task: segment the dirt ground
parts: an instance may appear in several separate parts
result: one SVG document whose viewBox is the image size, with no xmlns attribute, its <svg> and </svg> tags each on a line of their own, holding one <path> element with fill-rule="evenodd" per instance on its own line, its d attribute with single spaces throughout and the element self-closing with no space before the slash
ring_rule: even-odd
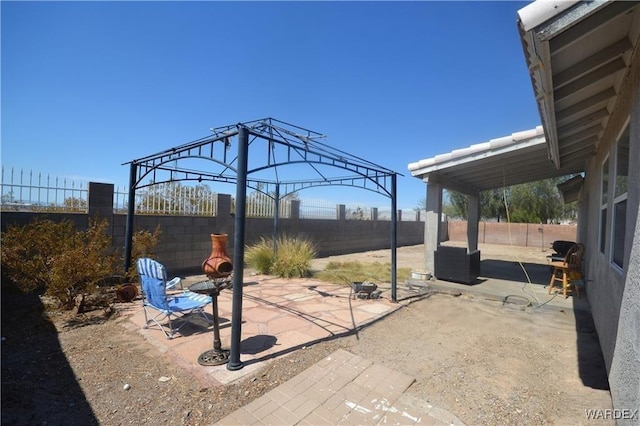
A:
<svg viewBox="0 0 640 426">
<path fill-rule="evenodd" d="M 12 294 L 2 290 L 2 424 L 103 425 L 145 424 L 204 425 L 211 424 L 292 377 L 339 348 L 344 349 L 415 377 L 416 381 L 408 391 L 414 397 L 452 413 L 467 424 L 598 424 L 586 418 L 586 410 L 611 408 L 605 369 L 593 323 L 588 315 L 576 318 L 573 313 L 516 308 L 476 298 L 438 294 L 410 304 L 352 336 L 311 346 L 275 360 L 240 382 L 216 388 L 200 388 L 191 376 L 152 347 L 139 334 L 128 331 L 122 324 L 127 319 L 116 312 L 98 312 L 74 323 L 65 315 L 44 314 L 39 298 Z M 519 249 L 483 246 L 483 258 L 532 261 L 532 256 L 543 262 L 546 254 L 537 249 Z M 422 246 L 398 249 L 398 266 L 423 269 Z M 382 251 L 348 255 L 349 259 L 384 262 L 389 252 Z M 313 267 L 319 268 L 330 259 L 318 259 Z"/>
</svg>

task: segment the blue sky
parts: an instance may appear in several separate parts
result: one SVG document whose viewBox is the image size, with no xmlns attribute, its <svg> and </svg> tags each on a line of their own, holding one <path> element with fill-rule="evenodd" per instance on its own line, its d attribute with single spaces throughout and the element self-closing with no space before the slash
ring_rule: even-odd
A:
<svg viewBox="0 0 640 426">
<path fill-rule="evenodd" d="M 267 117 L 272 117 L 328 135 L 324 143 L 404 174 L 398 180 L 398 208 L 412 209 L 425 194 L 425 184 L 409 175 L 408 163 L 540 125 L 540 121 L 516 25 L 517 11 L 528 2 L 118 2 L 1 2 L 1 131 L 2 165 L 56 176 L 128 185 L 128 167 L 121 164 L 210 134 L 209 128 Z M 335 188 L 325 193 L 300 192 L 300 197 L 328 198 L 343 203 L 387 206 L 388 199 L 367 191 Z M 224 192 L 235 193 L 229 185 Z"/>
</svg>

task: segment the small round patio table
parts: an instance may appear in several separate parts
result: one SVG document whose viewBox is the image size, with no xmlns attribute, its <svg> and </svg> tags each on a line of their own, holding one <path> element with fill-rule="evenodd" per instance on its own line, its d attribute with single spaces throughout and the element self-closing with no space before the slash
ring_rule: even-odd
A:
<svg viewBox="0 0 640 426">
<path fill-rule="evenodd" d="M 212 299 L 213 329 L 214 336 L 213 339 L 213 348 L 202 353 L 198 358 L 198 364 L 205 366 L 213 366 L 228 363 L 230 351 L 227 349 L 222 349 L 220 337 L 217 299 L 220 291 L 230 287 L 232 282 L 229 277 L 212 279 L 196 283 L 189 286 L 189 290 L 196 293 L 209 295 Z"/>
</svg>

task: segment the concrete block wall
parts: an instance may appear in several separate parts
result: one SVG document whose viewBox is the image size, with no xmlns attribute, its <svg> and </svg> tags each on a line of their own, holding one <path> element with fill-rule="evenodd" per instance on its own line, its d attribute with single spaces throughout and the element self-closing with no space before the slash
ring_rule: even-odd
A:
<svg viewBox="0 0 640 426">
<path fill-rule="evenodd" d="M 215 217 L 149 216 L 138 215 L 134 220 L 134 230 L 144 229 L 153 232 L 158 225 L 161 229 L 160 243 L 155 251 L 156 258 L 165 265 L 169 273 L 174 275 L 200 272 L 201 263 L 210 255 L 211 246 L 210 233 L 227 233 L 228 237 L 227 249 L 229 256 L 233 258 L 234 219 L 230 216 L 225 220 Z M 293 235 L 306 238 L 314 243 L 319 257 L 378 249 L 389 248 L 391 239 L 391 222 L 379 221 L 326 220 L 314 219 L 280 219 L 278 225 L 279 235 Z M 274 230 L 273 218 L 247 218 L 245 224 L 245 241 L 248 246 L 259 241 L 260 237 L 271 238 Z M 398 246 L 423 244 L 424 222 L 397 222 L 397 238 Z M 124 236 L 126 215 L 114 215 L 114 225 L 113 242 L 118 247 L 124 247 Z"/>
<path fill-rule="evenodd" d="M 209 256 L 211 249 L 210 233 L 228 234 L 227 252 L 233 258 L 233 247 L 235 219 L 231 212 L 231 195 L 218 194 L 218 214 L 214 217 L 177 216 L 157 215 L 135 215 L 134 220 L 134 231 L 145 230 L 152 232 L 159 226 L 161 231 L 160 241 L 154 252 L 156 258 L 167 267 L 169 275 L 178 275 L 201 272 L 201 263 Z M 297 211 L 292 211 L 291 218 L 280 219 L 278 223 L 278 235 L 294 235 L 306 238 L 316 244 L 319 257 L 378 249 L 389 248 L 391 243 L 391 222 L 374 220 L 340 220 L 310 219 L 300 219 Z M 110 221 L 110 230 L 114 247 L 124 253 L 126 222 L 126 214 L 113 214 L 112 200 L 113 194 L 113 185 L 106 186 L 90 184 L 89 202 L 97 205 L 90 205 L 89 210 Z M 53 213 L 45 214 L 29 212 L 1 212 L 2 231 L 10 224 L 25 225 L 37 218 L 49 218 L 55 221 L 71 219 L 78 229 L 86 229 L 89 221 L 89 214 L 67 214 Z M 245 224 L 245 243 L 250 246 L 262 237 L 271 238 L 274 231 L 274 221 L 270 218 L 247 218 Z M 397 223 L 397 246 L 423 244 L 424 223 L 417 221 Z"/>
<path fill-rule="evenodd" d="M 479 222 L 478 242 L 482 243 L 495 244 L 512 245 L 527 247 L 536 247 L 549 249 L 552 242 L 557 240 L 576 241 L 577 235 L 577 227 L 569 225 L 558 225 L 515 223 L 510 224 L 503 222 Z M 467 221 L 449 221 L 448 226 L 449 241 L 466 241 Z"/>
<path fill-rule="evenodd" d="M 231 213 L 231 196 L 219 193 L 217 217 L 207 217 L 148 215 L 136 215 L 134 219 L 134 230 L 148 230 L 152 232 L 159 226 L 161 230 L 160 242 L 155 251 L 156 257 L 165 264 L 170 274 L 199 273 L 202 261 L 208 257 L 211 247 L 210 233 L 228 234 L 228 254 L 233 257 L 234 217 Z M 319 257 L 380 249 L 390 248 L 391 221 L 370 220 L 322 219 L 302 219 L 293 211 L 291 217 L 280 219 L 278 225 L 279 235 L 294 235 L 306 238 L 315 243 Z M 511 224 L 511 239 L 514 245 L 549 248 L 550 243 L 556 240 L 576 240 L 576 227 L 563 225 Z M 90 207 L 90 211 L 98 211 L 99 216 L 111 221 L 110 230 L 115 248 L 124 251 L 126 215 L 113 213 L 106 206 L 109 187 L 90 187 L 90 201 L 99 200 L 100 208 Z M 36 217 L 56 220 L 71 219 L 79 229 L 86 229 L 90 217 L 86 214 L 68 214 L 52 213 L 44 214 L 25 212 L 2 212 L 2 229 L 11 224 L 25 225 Z M 397 223 L 397 246 L 424 244 L 424 221 L 403 221 Z M 247 218 L 245 225 L 245 243 L 250 245 L 258 241 L 260 237 L 271 238 L 274 231 L 274 221 L 270 218 Z M 479 227 L 479 243 L 509 244 L 509 225 L 505 223 L 494 223 L 480 222 Z M 450 221 L 442 223 L 451 241 L 466 241 L 466 221 Z"/>
<path fill-rule="evenodd" d="M 159 226 L 161 233 L 159 243 L 154 252 L 155 256 L 164 263 L 170 273 L 176 273 L 180 271 L 193 269 L 197 267 L 209 256 L 211 248 L 210 233 L 220 233 L 217 218 L 213 217 L 187 217 L 165 216 L 136 216 L 134 220 L 134 231 L 145 230 L 152 232 Z M 124 249 L 125 235 L 126 215 L 114 215 L 114 225 L 113 242 L 114 246 Z"/>
</svg>

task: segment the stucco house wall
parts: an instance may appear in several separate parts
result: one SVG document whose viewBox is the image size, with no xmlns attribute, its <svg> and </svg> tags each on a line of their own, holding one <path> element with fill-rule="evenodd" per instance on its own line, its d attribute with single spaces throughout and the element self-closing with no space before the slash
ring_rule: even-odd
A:
<svg viewBox="0 0 640 426">
<path fill-rule="evenodd" d="M 602 174 L 602 165 L 607 157 L 613 159 L 615 155 L 615 139 L 602 146 L 597 155 L 590 161 L 586 173 L 584 196 L 588 198 L 588 217 L 580 224 L 586 228 L 586 232 L 581 233 L 587 237 L 583 242 L 587 248 L 585 256 L 586 283 L 587 293 L 603 350 L 608 369 L 610 368 L 617 331 L 617 324 L 625 286 L 625 276 L 624 271 L 612 264 L 610 257 L 611 245 L 606 243 L 605 253 L 601 253 L 599 248 L 600 240 L 600 197 Z M 629 214 L 627 220 L 629 230 L 634 229 L 636 220 Z M 630 172 L 639 167 L 637 160 L 630 159 Z M 610 240 L 611 225 L 608 219 L 606 240 Z M 609 194 L 612 190 L 613 179 L 609 179 Z M 627 209 L 630 210 L 632 204 L 628 198 Z M 613 210 L 609 206 L 608 213 Z"/>
<path fill-rule="evenodd" d="M 580 220 L 578 236 L 586 246 L 585 262 L 586 291 L 608 372 L 611 391 L 615 407 L 637 408 L 640 400 L 640 261 L 640 250 L 638 212 L 640 201 L 640 58 L 636 52 L 626 91 L 622 92 L 605 133 L 605 137 L 596 154 L 587 164 L 582 200 L 587 206 L 587 217 Z M 613 264 L 611 258 L 611 241 L 613 197 L 609 195 L 605 253 L 600 253 L 600 222 L 602 166 L 607 157 L 612 161 L 616 155 L 616 141 L 628 122 L 630 131 L 629 138 L 630 142 L 624 270 Z M 615 178 L 610 175 L 608 193 L 613 194 Z"/>
<path fill-rule="evenodd" d="M 616 277 L 616 285 L 622 279 L 622 286 L 617 285 L 614 294 L 616 298 L 622 289 L 621 299 L 618 310 L 617 330 L 613 355 L 609 372 L 609 379 L 614 406 L 631 409 L 640 409 L 640 222 L 638 216 L 640 205 L 640 51 L 636 51 L 631 74 L 631 89 L 625 102 L 621 106 L 621 112 L 628 111 L 630 131 L 629 174 L 629 185 L 627 203 L 627 214 L 624 263 L 626 272 L 622 274 L 613 272 Z M 602 309 L 603 302 L 590 299 L 590 303 L 599 305 L 598 321 L 604 325 L 617 320 L 614 314 L 612 318 L 606 317 Z M 594 294 L 593 299 L 599 294 L 604 296 L 605 287 L 604 291 Z M 609 275 L 613 274 L 609 264 Z M 640 422 L 636 415 L 635 422 Z"/>
<path fill-rule="evenodd" d="M 640 9 L 638 2 L 621 1 L 587 2 L 574 0 L 562 2 L 537 0 L 519 10 L 518 26 L 552 161 L 559 168 L 584 161 L 584 184 L 580 196 L 578 240 L 586 245 L 585 273 L 586 291 L 607 369 L 616 423 L 620 425 L 640 425 L 640 268 L 638 208 L 640 201 Z M 628 144 L 628 153 L 617 155 L 621 140 Z M 628 173 L 625 181 L 619 172 L 626 164 Z M 608 165 L 608 174 L 602 167 Z"/>
</svg>

